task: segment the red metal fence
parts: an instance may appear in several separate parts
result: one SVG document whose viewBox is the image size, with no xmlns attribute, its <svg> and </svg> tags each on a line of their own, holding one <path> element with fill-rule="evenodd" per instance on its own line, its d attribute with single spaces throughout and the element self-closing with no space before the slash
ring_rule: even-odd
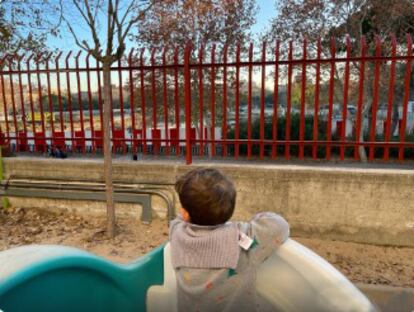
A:
<svg viewBox="0 0 414 312">
<path fill-rule="evenodd" d="M 137 53 L 132 50 L 126 57 L 111 67 L 111 127 L 113 152 L 123 153 L 185 156 L 187 163 L 191 163 L 193 157 L 220 157 L 274 159 L 278 157 L 324 159 L 360 159 L 361 150 L 365 150 L 369 160 L 394 158 L 399 160 L 414 159 L 414 106 L 413 47 L 411 36 L 407 35 L 405 43 L 401 44 L 394 38 L 382 42 L 378 37 L 371 45 L 365 42 L 338 41 L 310 43 L 304 41 L 299 48 L 291 42 L 284 44 L 277 42 L 272 46 L 264 41 L 256 55 L 252 44 L 248 46 L 222 47 L 218 54 L 216 46 L 194 48 L 189 44 L 184 49 L 142 50 Z M 63 58 L 61 53 L 45 56 L 5 56 L 1 61 L 2 68 L 0 74 L 2 111 L 0 115 L 1 144 L 8 145 L 18 153 L 46 152 L 57 149 L 68 152 L 95 153 L 102 149 L 102 114 L 103 92 L 102 66 L 87 55 L 84 59 L 79 51 L 75 56 L 71 51 Z"/>
</svg>

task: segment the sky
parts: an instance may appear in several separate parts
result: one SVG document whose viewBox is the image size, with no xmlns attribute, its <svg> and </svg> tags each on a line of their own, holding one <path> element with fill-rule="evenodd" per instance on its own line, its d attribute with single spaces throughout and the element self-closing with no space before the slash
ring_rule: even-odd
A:
<svg viewBox="0 0 414 312">
<path fill-rule="evenodd" d="M 256 0 L 256 1 L 258 5 L 258 11 L 256 20 L 256 24 L 252 27 L 252 31 L 254 34 L 258 34 L 266 29 L 270 23 L 272 18 L 275 17 L 276 13 L 276 7 L 275 5 L 276 1 L 274 0 Z"/>
<path fill-rule="evenodd" d="M 252 29 L 253 35 L 258 35 L 266 29 L 270 23 L 271 19 L 276 15 L 276 11 L 275 4 L 276 0 L 256 0 L 258 6 L 258 10 L 256 18 L 256 22 Z M 61 38 L 57 38 L 50 36 L 50 39 L 48 41 L 48 45 L 56 49 L 64 51 L 72 50 L 79 50 L 75 43 L 70 33 L 63 33 Z M 82 29 L 78 29 L 79 31 L 83 31 Z"/>
</svg>

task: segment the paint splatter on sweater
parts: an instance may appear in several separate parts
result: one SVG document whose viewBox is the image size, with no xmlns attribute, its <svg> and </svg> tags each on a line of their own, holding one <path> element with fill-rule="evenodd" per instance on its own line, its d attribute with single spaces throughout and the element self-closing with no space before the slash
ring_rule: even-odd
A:
<svg viewBox="0 0 414 312">
<path fill-rule="evenodd" d="M 175 270 L 177 279 L 178 305 L 178 311 L 271 311 L 271 307 L 258 297 L 255 290 L 256 270 L 259 265 L 271 255 L 273 251 L 289 237 L 289 225 L 281 216 L 268 212 L 263 212 L 255 215 L 250 222 L 230 222 L 217 226 L 200 226 L 185 222 L 180 217 L 171 222 L 170 229 L 170 237 L 173 266 Z"/>
</svg>

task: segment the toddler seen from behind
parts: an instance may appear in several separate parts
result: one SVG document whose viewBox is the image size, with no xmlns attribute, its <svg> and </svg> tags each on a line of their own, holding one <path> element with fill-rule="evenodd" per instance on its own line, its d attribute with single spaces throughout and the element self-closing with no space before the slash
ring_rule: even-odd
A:
<svg viewBox="0 0 414 312">
<path fill-rule="evenodd" d="M 229 222 L 235 209 L 236 197 L 236 191 L 231 180 L 214 168 L 202 168 L 190 171 L 178 179 L 175 185 L 181 203 L 180 216 L 171 222 L 170 229 L 170 238 L 172 262 L 177 278 L 178 311 L 263 311 L 269 308 L 256 294 L 255 287 L 256 269 L 265 260 L 289 237 L 289 224 L 280 216 L 271 212 L 262 212 L 257 214 L 248 222 Z"/>
</svg>

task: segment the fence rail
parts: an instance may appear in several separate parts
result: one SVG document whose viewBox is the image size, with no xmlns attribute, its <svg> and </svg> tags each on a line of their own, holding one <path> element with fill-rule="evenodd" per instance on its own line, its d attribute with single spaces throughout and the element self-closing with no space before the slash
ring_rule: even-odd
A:
<svg viewBox="0 0 414 312">
<path fill-rule="evenodd" d="M 397 43 L 396 37 L 382 41 L 378 38 L 371 44 L 367 44 L 364 38 L 359 42 L 352 42 L 349 37 L 343 42 L 332 40 L 329 44 L 301 42 L 299 49 L 292 41 L 285 45 L 278 41 L 272 46 L 265 41 L 257 52 L 252 43 L 247 47 L 239 45 L 218 47 L 214 45 L 207 49 L 202 46 L 196 49 L 189 44 L 182 49 L 142 50 L 137 53 L 133 50 L 120 61 L 111 67 L 111 130 L 113 152 L 185 156 L 186 162 L 191 163 L 193 157 L 274 158 L 351 159 L 359 160 L 365 150 L 369 160 L 394 158 L 401 161 L 414 158 L 414 96 L 413 45 L 411 36 L 407 35 L 405 44 Z M 95 153 L 102 149 L 102 119 L 103 90 L 102 66 L 87 55 L 81 58 L 81 51 L 75 54 L 71 51 L 63 58 L 63 53 L 35 56 L 7 55 L 1 60 L 0 83 L 0 144 L 8 145 L 17 152 L 45 152 L 57 149 L 70 152 Z"/>
</svg>

